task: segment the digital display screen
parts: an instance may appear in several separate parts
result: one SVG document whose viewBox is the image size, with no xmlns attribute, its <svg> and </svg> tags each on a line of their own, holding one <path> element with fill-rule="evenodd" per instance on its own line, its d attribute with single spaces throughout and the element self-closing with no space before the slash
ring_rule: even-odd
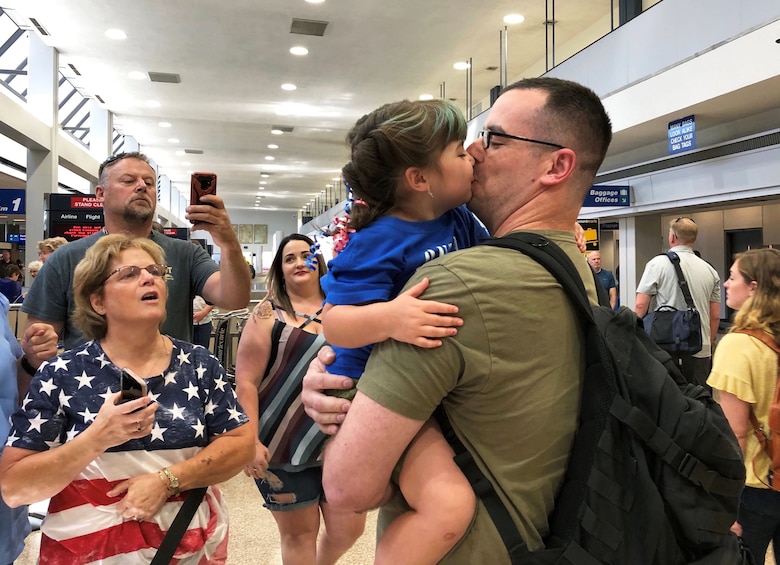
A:
<svg viewBox="0 0 780 565">
<path fill-rule="evenodd" d="M 97 224 L 80 224 L 57 222 L 52 222 L 49 237 L 55 237 L 60 236 L 64 237 L 69 241 L 74 241 L 93 234 L 101 229 L 103 225 Z"/>
</svg>

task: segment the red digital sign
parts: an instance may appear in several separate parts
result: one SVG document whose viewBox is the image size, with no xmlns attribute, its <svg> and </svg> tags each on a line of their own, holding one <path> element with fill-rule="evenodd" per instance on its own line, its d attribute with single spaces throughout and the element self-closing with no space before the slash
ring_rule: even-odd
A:
<svg viewBox="0 0 780 565">
<path fill-rule="evenodd" d="M 50 237 L 63 236 L 69 241 L 74 241 L 93 234 L 101 229 L 103 225 L 97 224 L 79 224 L 55 222 L 51 224 Z"/>
</svg>

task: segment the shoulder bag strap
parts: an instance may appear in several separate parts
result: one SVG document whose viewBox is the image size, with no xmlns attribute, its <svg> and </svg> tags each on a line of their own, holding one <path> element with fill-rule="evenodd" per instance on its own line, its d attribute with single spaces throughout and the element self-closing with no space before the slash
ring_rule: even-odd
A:
<svg viewBox="0 0 780 565">
<path fill-rule="evenodd" d="M 176 550 L 206 492 L 207 486 L 190 490 L 184 502 L 167 532 L 150 565 L 168 565 L 171 561 Z"/>
<path fill-rule="evenodd" d="M 688 309 L 692 310 L 696 310 L 689 288 L 689 286 L 680 267 L 680 259 L 676 252 L 668 251 L 665 254 L 673 264 L 677 277 L 679 286 L 682 292 Z"/>
</svg>

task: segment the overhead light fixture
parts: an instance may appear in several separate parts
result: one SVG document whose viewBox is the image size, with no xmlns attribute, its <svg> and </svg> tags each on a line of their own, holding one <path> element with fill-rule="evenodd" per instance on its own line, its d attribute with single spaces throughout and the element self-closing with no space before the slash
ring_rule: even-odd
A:
<svg viewBox="0 0 780 565">
<path fill-rule="evenodd" d="M 431 100 L 434 98 L 433 95 L 425 93 L 419 96 L 419 100 L 424 101 Z"/>
<path fill-rule="evenodd" d="M 299 56 L 303 56 L 308 55 L 309 51 L 306 47 L 300 46 L 294 46 L 290 48 L 289 52 L 294 55 Z"/>
<path fill-rule="evenodd" d="M 261 173 L 261 178 L 269 178 L 270 176 L 269 174 L 265 173 Z"/>
<path fill-rule="evenodd" d="M 316 4 L 322 3 L 326 0 L 306 0 L 307 3 Z"/>
<path fill-rule="evenodd" d="M 158 126 L 164 128 L 168 128 L 172 127 L 172 124 L 170 122 L 160 121 L 162 122 L 158 122 Z"/>
<path fill-rule="evenodd" d="M 267 183 L 267 181 L 259 181 L 259 184 L 262 185 L 266 185 Z"/>
<path fill-rule="evenodd" d="M 271 132 L 274 135 L 282 135 L 284 132 L 280 129 L 272 129 Z"/>
<path fill-rule="evenodd" d="M 503 17 L 503 23 L 511 25 L 515 24 L 519 24 L 523 22 L 525 18 L 519 14 L 509 14 Z"/>
<path fill-rule="evenodd" d="M 147 75 L 145 72 L 139 71 L 132 71 L 128 73 L 128 77 L 134 80 L 145 80 L 147 79 Z"/>
<path fill-rule="evenodd" d="M 453 67 L 456 70 L 465 70 L 469 68 L 470 66 L 468 62 L 463 61 L 459 61 L 454 64 Z"/>
<path fill-rule="evenodd" d="M 125 32 L 121 30 L 117 29 L 109 29 L 105 31 L 105 36 L 110 39 L 117 40 L 123 40 L 127 38 L 127 36 Z"/>
<path fill-rule="evenodd" d="M 297 85 L 290 83 L 285 83 L 281 85 L 281 88 L 286 91 L 293 91 L 297 89 Z"/>
<path fill-rule="evenodd" d="M 274 144 L 270 144 L 266 147 L 269 149 L 278 149 L 279 147 L 278 145 Z"/>
<path fill-rule="evenodd" d="M 265 156 L 265 160 L 270 161 L 276 160 L 275 159 L 275 157 L 268 155 L 270 156 Z"/>
</svg>

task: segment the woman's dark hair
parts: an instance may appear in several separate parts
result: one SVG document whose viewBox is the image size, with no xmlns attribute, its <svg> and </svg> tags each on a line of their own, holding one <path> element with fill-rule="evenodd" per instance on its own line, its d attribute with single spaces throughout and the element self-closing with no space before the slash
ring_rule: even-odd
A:
<svg viewBox="0 0 780 565">
<path fill-rule="evenodd" d="M 735 316 L 733 329 L 756 329 L 769 332 L 780 347 L 780 250 L 771 248 L 749 250 L 736 256 L 737 269 L 748 285 L 756 281 L 756 288 L 739 309 Z"/>
<path fill-rule="evenodd" d="M 351 161 L 341 169 L 343 177 L 353 191 L 355 199 L 364 201 L 366 205 L 354 205 L 350 213 L 349 227 L 358 231 L 396 206 L 396 199 L 398 182 L 408 167 L 429 167 L 435 165 L 445 147 L 452 142 L 466 140 L 467 125 L 461 112 L 452 102 L 441 100 L 419 101 L 406 100 L 385 105 L 359 119 L 346 138 L 351 147 Z"/>
<path fill-rule="evenodd" d="M 290 316 L 294 316 L 295 312 L 286 289 L 282 266 L 285 246 L 292 241 L 302 241 L 312 246 L 314 242 L 307 236 L 300 234 L 292 234 L 282 239 L 267 275 L 266 277 L 267 289 L 267 294 L 265 299 L 272 299 L 274 303 L 280 307 Z M 327 271 L 327 269 L 322 254 L 316 254 L 318 277 L 319 280 Z M 324 297 L 324 293 L 320 284 L 320 292 Z"/>
</svg>

